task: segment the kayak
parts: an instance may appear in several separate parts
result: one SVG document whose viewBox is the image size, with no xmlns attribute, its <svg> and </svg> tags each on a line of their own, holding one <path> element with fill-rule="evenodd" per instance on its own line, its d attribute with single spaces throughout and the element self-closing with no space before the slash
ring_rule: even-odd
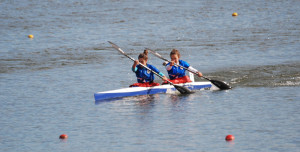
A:
<svg viewBox="0 0 300 152">
<path fill-rule="evenodd" d="M 151 87 L 132 87 L 119 89 L 115 90 L 100 92 L 94 93 L 95 101 L 104 101 L 108 99 L 117 98 L 119 98 L 133 96 L 147 95 L 163 93 L 168 93 L 170 94 L 179 93 L 177 89 L 172 85 L 168 84 L 164 84 L 164 85 L 155 86 Z M 207 82 L 192 82 L 180 84 L 175 84 L 177 85 L 186 87 L 191 90 L 219 90 L 219 88 L 214 85 L 210 82 L 209 81 Z"/>
</svg>

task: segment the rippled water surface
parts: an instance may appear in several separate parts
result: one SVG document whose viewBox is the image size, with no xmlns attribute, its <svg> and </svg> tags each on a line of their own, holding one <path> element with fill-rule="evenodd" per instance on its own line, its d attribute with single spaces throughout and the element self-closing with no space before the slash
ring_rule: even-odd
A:
<svg viewBox="0 0 300 152">
<path fill-rule="evenodd" d="M 299 110 L 300 106 L 300 41 L 300 2 L 296 0 L 244 1 L 126 1 L 110 0 L 100 1 L 46 0 L 44 1 L 0 1 L 0 90 L 0 151 L 137 151 L 298 151 L 300 147 L 300 114 Z M 170 49 L 177 48 L 181 53 L 181 58 L 210 78 L 229 82 L 233 89 L 226 91 L 200 91 L 187 96 L 171 94 L 160 94 L 148 96 L 129 97 L 102 102 L 94 102 L 94 92 L 125 88 L 136 81 L 135 75 L 130 70 L 132 62 L 112 48 L 107 41 L 111 41 L 117 44 L 130 55 L 136 58 L 145 47 L 153 49 L 168 59 Z M 148 62 L 154 65 L 162 72 L 166 73 L 161 60 L 150 54 Z M 224 137 L 232 133 L 236 139 L 231 142 L 225 142 Z M 63 133 L 69 136 L 65 141 L 57 138 Z M 239 13 L 238 17 L 231 17 L 233 12 Z M 26 38 L 30 34 L 34 35 L 33 39 Z M 205 81 L 197 77 L 195 81 Z M 157 77 L 156 82 L 161 82 Z"/>
</svg>

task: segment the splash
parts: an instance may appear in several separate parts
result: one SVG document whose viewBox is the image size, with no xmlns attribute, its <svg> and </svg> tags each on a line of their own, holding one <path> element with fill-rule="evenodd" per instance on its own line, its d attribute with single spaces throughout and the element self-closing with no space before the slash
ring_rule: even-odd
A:
<svg viewBox="0 0 300 152">
<path fill-rule="evenodd" d="M 273 65 L 269 65 L 253 67 L 237 67 L 224 70 L 208 74 L 209 76 L 208 77 L 220 80 L 223 80 L 230 83 L 233 87 L 271 87 L 294 86 L 300 86 L 300 63 L 296 62 L 298 63 L 293 63 Z"/>
</svg>

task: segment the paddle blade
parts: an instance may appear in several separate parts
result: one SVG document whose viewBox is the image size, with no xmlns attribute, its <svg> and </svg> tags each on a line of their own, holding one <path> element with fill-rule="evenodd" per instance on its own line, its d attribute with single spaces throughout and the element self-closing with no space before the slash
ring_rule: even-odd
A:
<svg viewBox="0 0 300 152">
<path fill-rule="evenodd" d="M 209 80 L 209 81 L 221 90 L 227 90 L 233 88 L 224 82 L 217 80 Z"/>
<path fill-rule="evenodd" d="M 173 85 L 181 94 L 189 94 L 193 93 L 191 90 L 183 86 Z"/>
<path fill-rule="evenodd" d="M 109 41 L 107 42 L 110 43 L 112 46 L 114 48 L 123 54 L 125 54 L 125 53 L 120 47 L 113 43 Z"/>
</svg>

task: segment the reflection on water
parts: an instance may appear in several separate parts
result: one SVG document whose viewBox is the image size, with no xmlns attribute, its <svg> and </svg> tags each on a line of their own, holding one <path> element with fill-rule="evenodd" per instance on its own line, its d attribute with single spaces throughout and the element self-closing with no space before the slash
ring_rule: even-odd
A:
<svg viewBox="0 0 300 152">
<path fill-rule="evenodd" d="M 154 94 L 150 95 L 144 95 L 135 97 L 130 100 L 133 102 L 135 102 L 135 104 L 142 107 L 146 107 L 154 105 L 155 100 L 156 101 L 157 101 L 161 100 L 159 98 L 159 94 Z"/>
</svg>

